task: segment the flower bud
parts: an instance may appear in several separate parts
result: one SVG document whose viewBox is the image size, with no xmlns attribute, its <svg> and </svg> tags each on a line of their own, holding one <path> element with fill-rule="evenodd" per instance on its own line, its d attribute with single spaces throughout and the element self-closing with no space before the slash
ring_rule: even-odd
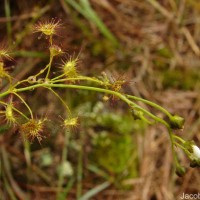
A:
<svg viewBox="0 0 200 200">
<path fill-rule="evenodd" d="M 32 76 L 28 77 L 27 81 L 28 79 L 28 83 L 33 84 L 37 82 L 35 81 L 37 81 L 35 76 Z"/>
<path fill-rule="evenodd" d="M 200 166 L 198 162 L 198 160 L 194 159 L 195 160 L 191 160 L 190 165 L 190 167 L 195 168 L 195 167 L 199 167 Z"/>
<path fill-rule="evenodd" d="M 184 126 L 185 119 L 177 115 L 175 115 L 170 118 L 170 122 L 169 123 L 171 128 L 174 129 L 182 129 Z"/>
<path fill-rule="evenodd" d="M 132 115 L 134 119 L 135 120 L 142 120 L 143 114 L 143 112 L 142 111 L 138 111 L 133 109 L 132 109 L 131 113 L 132 111 Z"/>
<path fill-rule="evenodd" d="M 58 46 L 56 45 L 51 45 L 49 49 L 50 51 L 50 56 L 53 57 L 59 55 L 63 53 L 62 49 Z"/>
</svg>

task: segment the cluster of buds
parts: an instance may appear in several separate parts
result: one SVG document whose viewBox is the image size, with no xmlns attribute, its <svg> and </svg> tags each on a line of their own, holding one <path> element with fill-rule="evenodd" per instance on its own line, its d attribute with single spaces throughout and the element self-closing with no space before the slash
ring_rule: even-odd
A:
<svg viewBox="0 0 200 200">
<path fill-rule="evenodd" d="M 184 148 L 183 149 L 188 156 L 191 162 L 190 165 L 192 167 L 200 167 L 200 151 L 199 147 L 195 145 L 194 141 L 186 141 L 183 145 Z"/>
<path fill-rule="evenodd" d="M 193 142 L 195 141 L 185 141 L 182 139 L 180 139 L 177 135 L 176 138 L 177 138 L 183 143 L 181 144 L 178 143 L 178 145 L 185 153 L 188 157 L 190 161 L 190 167 L 194 168 L 196 167 L 200 167 L 200 150 L 198 146 Z M 184 175 L 186 171 L 185 168 L 178 163 L 177 162 L 176 171 L 176 172 L 178 176 L 182 176 Z"/>
<path fill-rule="evenodd" d="M 46 118 L 42 119 L 34 119 L 31 108 L 28 105 L 24 99 L 15 92 L 18 85 L 25 82 L 31 84 L 31 87 L 35 85 L 45 83 L 45 87 L 52 91 L 65 106 L 70 114 L 70 110 L 61 97 L 51 87 L 54 83 L 58 83 L 64 81 L 89 80 L 99 84 L 104 87 L 104 89 L 100 88 L 96 89 L 103 91 L 109 90 L 104 97 L 105 102 L 110 99 L 107 95 L 108 94 L 112 97 L 111 100 L 115 100 L 116 97 L 123 97 L 130 107 L 132 115 L 135 120 L 143 120 L 152 125 L 152 123 L 146 116 L 146 114 L 150 113 L 148 117 L 164 124 L 169 130 L 173 147 L 176 146 L 180 147 L 186 154 L 190 160 L 190 167 L 200 167 L 200 149 L 191 141 L 186 141 L 170 132 L 175 129 L 183 129 L 184 125 L 184 118 L 177 115 L 172 115 L 166 111 L 163 112 L 168 116 L 169 120 L 168 122 L 155 116 L 149 112 L 134 106 L 136 104 L 127 97 L 132 95 L 123 95 L 121 91 L 124 85 L 128 83 L 127 79 L 122 78 L 111 81 L 104 72 L 103 77 L 98 79 L 89 77 L 80 76 L 77 69 L 78 57 L 71 57 L 67 60 L 62 60 L 62 74 L 49 80 L 51 69 L 51 67 L 54 57 L 64 54 L 62 48 L 53 42 L 53 36 L 58 35 L 58 31 L 61 26 L 60 21 L 54 19 L 46 22 L 39 22 L 34 28 L 34 32 L 39 32 L 47 38 L 49 43 L 49 51 L 50 57 L 49 62 L 38 74 L 31 76 L 25 80 L 21 81 L 13 86 L 12 83 L 12 79 L 5 68 L 4 59 L 12 60 L 6 48 L 0 48 L 0 78 L 9 80 L 10 86 L 10 93 L 17 96 L 24 104 L 28 109 L 31 115 L 30 119 L 16 108 L 15 108 L 11 100 L 9 103 L 1 102 L 0 103 L 4 105 L 4 110 L 0 111 L 5 117 L 9 125 L 17 125 L 19 128 L 19 133 L 26 139 L 32 141 L 36 139 L 40 142 L 45 137 L 44 133 Z M 78 117 L 69 117 L 63 120 L 63 128 L 72 129 L 78 126 Z M 176 165 L 177 169 L 177 174 L 180 176 L 185 173 L 185 169 L 177 161 Z M 16 112 L 26 119 L 25 123 L 20 123 L 16 117 Z M 148 104 L 157 108 L 160 107 L 152 103 Z M 46 73 L 46 76 L 40 77 Z M 161 108 L 159 109 L 163 111 L 165 109 Z M 21 91 L 25 91 L 23 87 Z M 143 102 L 148 101 L 143 99 Z M 59 87 L 55 84 L 54 86 Z"/>
<path fill-rule="evenodd" d="M 30 119 L 19 110 L 15 108 L 12 102 L 8 103 L 2 102 L 5 106 L 4 105 L 4 110 L 0 111 L 3 116 L 9 125 L 13 125 L 18 127 L 19 133 L 26 139 L 30 140 L 31 142 L 36 138 L 40 143 L 43 138 L 45 138 L 44 130 L 45 128 L 45 124 L 47 120 L 46 118 L 42 119 L 34 119 L 31 109 L 27 104 L 23 98 L 16 94 L 20 98 L 24 104 L 29 110 L 31 114 L 31 118 Z M 40 22 L 34 26 L 34 32 L 39 32 L 46 37 L 49 41 L 50 63 L 42 70 L 37 75 L 27 78 L 27 83 L 34 84 L 40 83 L 40 80 L 48 80 L 48 76 L 50 71 L 52 61 L 54 57 L 60 55 L 64 53 L 60 46 L 53 43 L 53 36 L 58 34 L 58 32 L 61 26 L 60 20 L 53 19 L 45 22 Z M 71 58 L 69 60 L 63 61 L 62 66 L 63 76 L 70 78 L 74 78 L 78 77 L 78 74 L 76 66 L 78 61 L 78 58 L 69 57 Z M 4 59 L 11 60 L 12 59 L 7 48 L 0 48 L 0 78 L 9 80 L 10 86 L 12 86 L 11 77 L 8 73 L 4 66 Z M 68 118 L 63 121 L 63 128 L 72 128 L 77 127 L 78 123 L 78 117 Z M 48 70 L 46 77 L 46 79 L 42 78 L 37 80 L 37 77 L 46 71 Z M 21 115 L 26 119 L 24 123 L 21 123 L 21 119 L 17 117 L 16 113 Z M 59 99 L 62 99 L 57 95 Z"/>
</svg>

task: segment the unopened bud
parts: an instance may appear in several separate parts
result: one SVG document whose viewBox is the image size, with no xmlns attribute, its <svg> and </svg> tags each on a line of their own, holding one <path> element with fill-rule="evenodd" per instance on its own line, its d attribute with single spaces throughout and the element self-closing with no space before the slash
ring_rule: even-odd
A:
<svg viewBox="0 0 200 200">
<path fill-rule="evenodd" d="M 183 129 L 184 125 L 185 119 L 177 115 L 175 115 L 170 118 L 170 122 L 169 123 L 171 128 L 174 129 Z"/>
<path fill-rule="evenodd" d="M 132 112 L 132 117 L 133 115 L 134 120 L 141 120 L 143 116 L 143 112 L 142 111 L 138 111 L 133 109 L 131 112 Z"/>
<path fill-rule="evenodd" d="M 62 49 L 58 46 L 56 45 L 52 45 L 51 47 L 50 45 L 50 49 L 49 47 L 51 57 L 53 57 L 59 55 L 63 53 Z"/>
<path fill-rule="evenodd" d="M 190 167 L 195 168 L 196 167 L 200 167 L 200 162 L 199 164 L 198 160 L 194 159 L 195 160 L 191 160 L 190 165 Z"/>
</svg>

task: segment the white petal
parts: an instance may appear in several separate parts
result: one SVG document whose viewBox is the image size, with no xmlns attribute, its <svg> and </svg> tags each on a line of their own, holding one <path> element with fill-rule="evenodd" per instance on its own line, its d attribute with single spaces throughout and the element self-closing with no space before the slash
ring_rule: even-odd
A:
<svg viewBox="0 0 200 200">
<path fill-rule="evenodd" d="M 192 145 L 193 151 L 194 156 L 199 159 L 200 159 L 200 150 L 196 145 Z"/>
</svg>

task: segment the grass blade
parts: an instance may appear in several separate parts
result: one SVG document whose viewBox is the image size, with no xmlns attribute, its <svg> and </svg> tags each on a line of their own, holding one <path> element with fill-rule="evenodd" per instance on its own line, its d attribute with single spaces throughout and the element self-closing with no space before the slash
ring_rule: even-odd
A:
<svg viewBox="0 0 200 200">
<path fill-rule="evenodd" d="M 84 194 L 79 200 L 88 200 L 97 194 L 110 186 L 110 182 L 107 182 L 107 181 L 95 187 Z"/>
<path fill-rule="evenodd" d="M 7 20 L 6 24 L 7 32 L 7 33 L 9 44 L 11 44 L 12 40 L 12 32 L 11 19 L 10 21 L 11 15 L 10 4 L 9 0 L 5 0 L 4 2 L 5 6 L 4 4 L 5 13 Z"/>
<path fill-rule="evenodd" d="M 115 37 L 106 26 L 101 19 L 97 14 L 92 8 L 88 0 L 80 0 L 80 2 L 78 3 L 73 0 L 65 0 L 66 4 L 67 3 L 75 9 L 80 13 L 88 20 L 96 25 L 96 26 L 103 35 L 112 42 L 114 46 L 118 47 L 120 45 Z"/>
</svg>

